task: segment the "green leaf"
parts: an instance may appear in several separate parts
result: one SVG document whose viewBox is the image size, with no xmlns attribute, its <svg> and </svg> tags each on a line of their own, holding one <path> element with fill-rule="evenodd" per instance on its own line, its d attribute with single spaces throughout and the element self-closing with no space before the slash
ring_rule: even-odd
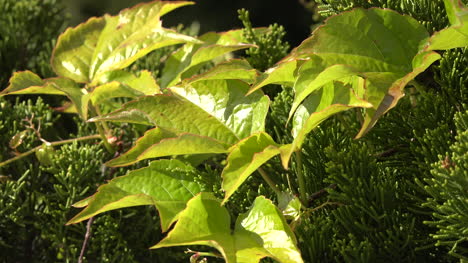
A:
<svg viewBox="0 0 468 263">
<path fill-rule="evenodd" d="M 51 83 L 56 89 L 62 91 L 72 102 L 75 106 L 79 115 L 81 116 L 83 120 L 86 120 L 88 116 L 88 112 L 89 94 L 86 89 L 80 88 L 76 82 L 70 79 L 64 78 L 54 78 L 50 79 L 47 79 L 47 83 Z"/>
<path fill-rule="evenodd" d="M 162 27 L 160 17 L 166 13 L 176 8 L 191 4 L 193 2 L 170 2 L 154 1 L 123 10 L 116 16 L 106 15 L 100 18 L 92 18 L 79 26 L 66 30 L 59 38 L 53 52 L 52 63 L 53 68 L 57 75 L 67 77 L 76 81 L 87 83 L 96 81 L 105 73 L 110 71 L 124 68 L 128 66 L 139 58 L 158 48 L 185 42 L 200 42 L 194 38 L 180 34 Z"/>
<path fill-rule="evenodd" d="M 142 137 L 137 140 L 136 145 L 127 152 L 116 158 L 106 163 L 107 166 L 115 167 L 116 166 L 124 166 L 132 164 L 141 160 L 165 156 L 191 154 L 221 153 L 225 153 L 227 149 L 226 145 L 207 137 L 191 134 L 184 134 L 184 133 L 177 135 L 171 132 L 165 131 L 159 127 L 148 131 Z"/>
<path fill-rule="evenodd" d="M 444 0 L 446 10 L 451 26 L 448 27 L 433 34 L 429 40 L 427 50 L 445 50 L 455 48 L 465 47 L 468 46 L 468 10 L 462 1 L 452 0 Z"/>
<path fill-rule="evenodd" d="M 236 79 L 244 81 L 248 83 L 252 83 L 255 79 L 257 75 L 257 71 L 251 67 L 249 63 L 245 60 L 234 59 L 226 62 L 220 63 L 210 70 L 202 74 L 193 77 L 186 80 L 188 82 L 193 83 L 197 81 L 204 80 L 227 79 Z"/>
<path fill-rule="evenodd" d="M 123 208 L 144 205 L 155 205 L 159 212 L 162 228 L 165 232 L 175 220 L 176 221 L 181 211 L 185 208 L 187 201 L 201 191 L 200 186 L 193 182 L 193 177 L 197 171 L 193 168 L 177 160 L 160 160 L 154 161 L 148 167 L 132 171 L 126 176 L 118 177 L 99 187 L 96 194 L 78 203 L 82 206 L 86 205 L 86 208 L 70 220 L 67 224 L 72 224 L 80 222 L 98 214 L 108 211 Z"/>
<path fill-rule="evenodd" d="M 256 82 L 252 86 L 248 93 L 249 94 L 259 89 L 264 86 L 271 84 L 278 84 L 293 87 L 296 78 L 295 73 L 297 68 L 301 63 L 301 61 L 296 59 L 292 59 L 288 57 L 279 62 L 276 66 L 267 70 L 257 78 Z"/>
<path fill-rule="evenodd" d="M 300 219 L 302 204 L 298 197 L 286 192 L 282 192 L 280 196 L 279 197 L 278 203 L 278 208 L 282 211 L 283 215 L 286 219 L 290 219 L 296 221 Z"/>
<path fill-rule="evenodd" d="M 149 71 L 144 70 L 140 72 L 140 76 L 136 76 L 128 72 L 119 70 L 110 72 L 101 78 L 100 81 L 101 85 L 96 87 L 90 94 L 90 98 L 93 104 L 97 104 L 100 102 L 113 98 L 123 97 L 136 98 L 140 96 L 159 94 L 161 93 L 159 87 Z"/>
<path fill-rule="evenodd" d="M 281 153 L 280 145 L 276 144 L 268 134 L 264 132 L 259 132 L 261 133 L 254 134 L 242 140 L 232 147 L 231 147 L 230 152 L 227 158 L 227 164 L 222 173 L 223 180 L 222 187 L 225 192 L 225 196 L 223 203 L 227 202 L 228 199 L 247 178 L 251 174 L 258 168 L 273 157 Z"/>
<path fill-rule="evenodd" d="M 304 41 L 295 51 L 296 56 L 303 57 L 309 55 L 312 62 L 303 64 L 299 74 L 299 79 L 303 75 L 301 82 L 296 82 L 295 89 L 296 95 L 291 115 L 299 104 L 311 93 L 327 82 L 355 75 L 363 78 L 374 85 L 366 87 L 370 92 L 378 93 L 364 98 L 373 105 L 373 109 L 377 110 L 381 105 L 386 94 L 393 95 L 391 106 L 386 108 L 383 113 L 392 108 L 403 95 L 403 89 L 409 80 L 407 76 L 410 75 L 414 77 L 439 57 L 435 52 L 428 52 L 423 56 L 424 60 L 419 63 L 413 63 L 414 58 L 420 55 L 419 44 L 429 37 L 426 29 L 411 17 L 401 15 L 393 11 L 380 9 L 353 9 L 355 10 L 332 17 L 322 26 L 317 29 L 310 38 Z M 368 130 L 369 126 L 363 126 L 363 130 Z M 377 118 L 382 114 L 377 114 Z"/>
<path fill-rule="evenodd" d="M 287 223 L 280 210 L 269 200 L 260 195 L 255 201 L 252 208 L 246 213 L 238 217 L 235 230 L 238 262 L 257 262 L 264 257 L 270 257 L 281 263 L 299 263 L 303 262 L 299 251 L 297 247 L 297 242 L 293 233 Z M 247 237 L 251 239 L 252 243 L 243 242 Z M 252 247 L 253 243 L 257 246 Z"/>
<path fill-rule="evenodd" d="M 428 37 L 426 29 L 410 16 L 403 16 L 393 11 L 375 8 L 366 10 L 362 9 L 356 9 L 329 18 L 326 23 L 315 30 L 311 37 L 307 39 L 286 58 L 274 68 L 267 71 L 265 75 L 260 78 L 251 90 L 255 90 L 267 84 L 279 82 L 284 74 L 287 86 L 294 79 L 295 97 L 290 114 L 290 118 L 294 116 L 293 133 L 295 137 L 289 156 L 301 146 L 306 134 L 323 120 L 336 113 L 354 107 L 365 107 L 365 121 L 357 137 L 363 136 L 376 122 L 381 116 L 397 104 L 398 100 L 404 95 L 403 90 L 406 84 L 422 72 L 441 56 L 437 53 L 421 49 Z M 343 89 L 339 83 L 356 83 L 352 79 L 360 79 L 358 86 L 353 88 L 355 94 L 350 96 L 350 89 Z M 288 156 L 283 161 L 283 165 L 287 165 Z M 333 96 L 326 95 L 333 90 Z"/>
<path fill-rule="evenodd" d="M 303 262 L 297 247 L 294 235 L 287 224 L 280 211 L 268 200 L 263 197 L 257 197 L 252 207 L 247 213 L 240 215 L 236 223 L 234 232 L 230 229 L 231 221 L 228 211 L 210 194 L 202 193 L 188 202 L 187 207 L 179 216 L 179 220 L 167 237 L 151 248 L 190 245 L 204 245 L 216 248 L 222 255 L 227 263 L 258 263 L 263 257 L 270 257 L 281 263 L 299 263 Z"/>
<path fill-rule="evenodd" d="M 187 84 L 182 87 L 170 87 L 171 94 L 163 95 L 147 96 L 126 104 L 119 110 L 104 116 L 92 119 L 94 121 L 105 121 L 107 120 L 154 125 L 177 134 L 185 133 L 207 137 L 220 143 L 229 146 L 256 132 L 264 130 L 265 119 L 269 104 L 269 99 L 260 92 L 255 93 L 247 97 L 245 95 L 249 87 L 246 83 L 236 80 L 205 80 Z"/>
<path fill-rule="evenodd" d="M 293 132 L 294 140 L 291 147 L 288 152 L 282 159 L 283 165 L 286 169 L 288 167 L 289 159 L 293 152 L 300 149 L 308 133 L 323 121 L 335 114 L 352 108 L 359 107 L 366 108 L 373 107 L 370 103 L 360 98 L 357 94 L 362 94 L 363 90 L 359 88 L 363 86 L 358 84 L 363 80 L 359 77 L 355 77 L 350 80 L 354 85 L 346 84 L 339 82 L 335 82 L 329 83 L 320 89 L 309 95 L 309 97 L 300 105 L 293 118 Z"/>
<path fill-rule="evenodd" d="M 253 45 L 241 43 L 245 40 L 242 37 L 242 30 L 227 31 L 229 32 L 218 33 L 210 32 L 203 35 L 198 39 L 204 41 L 204 44 L 197 44 L 189 43 L 185 45 L 171 55 L 166 62 L 163 71 L 161 79 L 161 87 L 165 88 L 173 86 L 185 78 L 191 77 L 193 72 L 200 66 L 207 62 L 237 50 L 253 47 Z"/>
<path fill-rule="evenodd" d="M 60 35 L 52 54 L 51 64 L 53 69 L 57 75 L 69 78 L 79 82 L 85 83 L 91 81 L 90 74 L 90 66 L 92 62 L 92 57 L 98 42 L 100 35 L 106 24 L 104 17 L 97 18 L 93 17 L 74 28 L 68 28 L 64 33 Z"/>
<path fill-rule="evenodd" d="M 58 90 L 54 85 L 48 84 L 46 80 L 42 80 L 39 76 L 30 71 L 22 71 L 20 72 L 15 72 L 9 81 L 9 86 L 4 90 L 0 94 L 0 95 L 35 94 L 42 94 L 61 95 L 65 95 L 62 91 Z"/>
<path fill-rule="evenodd" d="M 10 85 L 0 94 L 3 95 L 36 94 L 61 95 L 67 96 L 74 104 L 77 110 L 77 113 L 85 120 L 87 119 L 89 95 L 85 89 L 79 87 L 77 83 L 70 79 L 61 77 L 42 80 L 39 76 L 29 71 L 15 72 L 10 81 Z"/>
</svg>

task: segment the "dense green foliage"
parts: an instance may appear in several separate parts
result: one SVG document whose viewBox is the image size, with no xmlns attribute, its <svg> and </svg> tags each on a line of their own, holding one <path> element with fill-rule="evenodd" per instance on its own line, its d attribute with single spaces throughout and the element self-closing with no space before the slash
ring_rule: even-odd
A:
<svg viewBox="0 0 468 263">
<path fill-rule="evenodd" d="M 167 249 L 147 250 L 152 244 L 154 248 L 186 246 L 194 250 L 190 262 L 218 261 L 222 257 L 228 262 L 360 262 L 455 262 L 468 259 L 468 181 L 467 159 L 468 125 L 466 7 L 453 0 L 423 1 L 399 0 L 373 1 L 347 0 L 343 1 L 318 1 L 323 14 L 332 17 L 309 38 L 288 54 L 289 45 L 281 41 L 285 31 L 280 27 L 252 28 L 246 10 L 238 11 L 245 28 L 221 33 L 207 33 L 197 38 L 188 31 L 177 33 L 160 26 L 159 16 L 187 3 L 164 4 L 157 1 L 124 11 L 120 15 L 92 19 L 62 34 L 53 53 L 52 65 L 58 78 L 50 79 L 33 65 L 28 66 L 41 76 L 29 72 L 15 73 L 3 94 L 34 94 L 65 95 L 74 105 L 66 111 L 78 113 L 81 119 L 52 111 L 42 100 L 11 103 L 0 97 L 0 162 L 0 251 L 2 261 L 39 262 L 59 261 L 74 262 L 79 257 L 85 238 L 84 260 L 90 262 L 186 262 L 190 259 L 180 251 L 168 253 Z M 357 9 L 344 13 L 354 7 L 386 7 L 410 16 L 381 9 Z M 77 215 L 71 204 L 84 209 Z M 146 12 L 142 19 L 134 19 L 138 12 Z M 370 29 L 352 33 L 358 27 Z M 65 128 L 59 124 L 65 122 L 73 125 Z M 19 160 L 3 162 L 17 155 Z M 40 52 L 37 60 L 45 63 Z M 26 154 L 31 149 L 37 156 Z"/>
<path fill-rule="evenodd" d="M 49 61 L 51 53 L 57 37 L 65 28 L 68 19 L 64 12 L 64 7 L 62 1 L 52 0 L 2 0 L 0 3 L 0 33 L 0 87 L 5 88 L 12 73 L 16 71 L 28 69 L 33 71 L 44 77 L 49 77 L 53 76 Z"/>
</svg>

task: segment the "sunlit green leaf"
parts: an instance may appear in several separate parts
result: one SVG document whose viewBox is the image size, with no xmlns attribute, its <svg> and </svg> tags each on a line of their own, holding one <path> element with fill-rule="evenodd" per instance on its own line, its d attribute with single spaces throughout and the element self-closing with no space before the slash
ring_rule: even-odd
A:
<svg viewBox="0 0 468 263">
<path fill-rule="evenodd" d="M 167 237 L 152 248 L 188 245 L 204 245 L 216 248 L 228 263 L 258 263 L 263 257 L 270 257 L 281 263 L 299 263 L 303 262 L 297 247 L 294 235 L 287 224 L 280 211 L 268 200 L 263 197 L 257 197 L 251 209 L 246 213 L 239 216 L 235 225 L 235 229 L 233 233 L 230 227 L 231 221 L 228 211 L 210 194 L 202 193 L 188 202 L 185 210 L 180 213 L 179 220 Z"/>
<path fill-rule="evenodd" d="M 136 145 L 127 152 L 112 160 L 106 163 L 107 166 L 122 166 L 129 165 L 141 160 L 165 156 L 191 154 L 221 153 L 225 153 L 227 151 L 227 147 L 221 143 L 208 137 L 186 133 L 179 135 L 157 128 L 147 131 L 142 137 L 137 140 Z"/>
<path fill-rule="evenodd" d="M 222 187 L 225 192 L 225 196 L 223 203 L 227 201 L 228 199 L 247 178 L 251 174 L 258 168 L 273 157 L 281 153 L 280 145 L 276 144 L 273 140 L 267 133 L 262 132 L 260 133 L 254 134 L 249 137 L 242 140 L 231 148 L 227 160 L 227 164 L 222 173 L 223 180 Z"/>
<path fill-rule="evenodd" d="M 219 79 L 236 79 L 244 81 L 248 83 L 252 83 L 255 79 L 257 75 L 257 71 L 251 67 L 249 63 L 245 60 L 234 59 L 217 65 L 209 71 L 186 80 L 186 81 L 191 83 L 202 80 Z"/>
<path fill-rule="evenodd" d="M 373 107 L 370 103 L 362 99 L 355 94 L 362 94 L 363 92 L 359 83 L 363 80 L 358 77 L 350 79 L 354 84 L 353 88 L 349 83 L 346 85 L 340 82 L 328 83 L 322 88 L 309 95 L 309 96 L 298 108 L 293 118 L 293 132 L 294 140 L 288 154 L 282 159 L 284 168 L 288 166 L 289 159 L 293 152 L 299 150 L 308 133 L 323 121 L 335 114 L 352 108 L 359 107 L 366 108 Z"/>
<path fill-rule="evenodd" d="M 87 120 L 88 109 L 89 95 L 85 89 L 79 87 L 77 83 L 70 79 L 61 77 L 55 78 L 51 78 L 42 80 L 39 76 L 29 71 L 15 72 L 10 81 L 10 85 L 0 94 L 3 95 L 36 94 L 61 95 L 67 96 L 73 103 L 78 113 L 83 119 Z"/>
<path fill-rule="evenodd" d="M 229 32 L 218 33 L 210 32 L 200 36 L 200 40 L 204 41 L 204 44 L 195 44 L 189 43 L 185 45 L 171 55 L 166 62 L 161 79 L 161 87 L 165 88 L 176 84 L 184 78 L 191 77 L 193 71 L 194 71 L 200 66 L 209 61 L 237 50 L 248 48 L 254 46 L 252 45 L 243 43 L 242 31 L 240 30 L 227 31 Z"/>
<path fill-rule="evenodd" d="M 62 91 L 58 90 L 54 85 L 48 84 L 46 80 L 42 80 L 39 76 L 29 71 L 22 71 L 20 72 L 15 72 L 11 78 L 10 77 L 10 82 L 8 87 L 0 93 L 0 95 L 38 94 L 62 95 L 66 95 Z"/>
<path fill-rule="evenodd" d="M 426 48 L 429 50 L 445 50 L 455 48 L 468 46 L 468 8 L 464 5 L 462 1 L 452 0 L 444 0 L 446 11 L 451 25 L 449 27 L 439 31 L 434 34 L 429 40 L 429 46 Z"/>
<path fill-rule="evenodd" d="M 269 104 L 269 99 L 260 92 L 255 93 L 249 96 L 245 96 L 249 86 L 244 82 L 236 80 L 206 80 L 188 84 L 182 87 L 171 87 L 171 94 L 163 95 L 147 96 L 126 104 L 119 110 L 108 115 L 92 119 L 96 121 L 103 121 L 107 120 L 154 125 L 177 134 L 186 133 L 210 138 L 228 146 L 236 143 L 240 140 L 256 132 L 264 130 L 265 119 Z"/>
<path fill-rule="evenodd" d="M 90 82 L 90 66 L 92 63 L 92 57 L 100 37 L 101 32 L 104 28 L 106 23 L 104 17 L 97 18 L 93 17 L 87 21 L 73 28 L 69 28 L 58 38 L 57 43 L 53 52 L 51 61 L 52 67 L 57 75 L 69 78 L 79 82 Z"/>
<path fill-rule="evenodd" d="M 411 17 L 401 15 L 393 11 L 380 9 L 357 9 L 329 18 L 325 24 L 317 29 L 310 38 L 304 41 L 294 52 L 301 58 L 310 54 L 311 63 L 304 64 L 300 70 L 299 77 L 302 81 L 295 84 L 296 97 L 293 105 L 297 107 L 304 99 L 327 81 L 337 80 L 354 74 L 365 79 L 370 83 L 365 84 L 368 91 L 375 94 L 366 94 L 365 99 L 373 105 L 372 110 L 366 112 L 368 118 L 376 119 L 395 105 L 403 95 L 403 89 L 410 79 L 408 75 L 414 77 L 425 69 L 433 62 L 438 59 L 439 55 L 433 52 L 424 52 L 420 54 L 420 43 L 425 41 L 428 36 L 426 29 Z M 364 124 L 360 134 L 361 137 L 374 123 L 369 122 Z M 414 64 L 414 58 L 418 56 L 423 59 Z M 392 98 L 390 102 L 384 100 L 388 93 Z M 382 111 L 376 110 L 382 108 L 382 104 L 389 104 Z"/>
<path fill-rule="evenodd" d="M 193 2 L 173 2 L 153 1 L 124 10 L 115 16 L 106 15 L 100 18 L 92 18 L 79 26 L 66 30 L 59 38 L 53 52 L 52 65 L 57 74 L 77 81 L 87 83 L 96 81 L 105 73 L 114 70 L 125 68 L 139 58 L 158 48 L 170 45 L 187 42 L 200 42 L 194 38 L 180 34 L 162 27 L 160 17 L 166 13 L 176 8 L 191 4 Z"/>
<path fill-rule="evenodd" d="M 296 77 L 295 72 L 298 67 L 302 62 L 296 59 L 288 58 L 281 61 L 274 67 L 267 70 L 261 75 L 257 78 L 256 82 L 251 86 L 253 87 L 249 90 L 249 94 L 269 84 L 278 84 L 293 87 Z"/>
<path fill-rule="evenodd" d="M 163 232 L 167 230 L 173 222 L 177 220 L 180 211 L 184 209 L 187 201 L 200 192 L 200 186 L 193 181 L 193 177 L 196 173 L 194 168 L 186 165 L 177 160 L 160 160 L 154 161 L 148 167 L 132 171 L 126 176 L 118 177 L 99 187 L 96 194 L 78 203 L 81 207 L 86 206 L 86 208 L 68 222 L 68 224 L 77 223 L 96 215 L 108 211 L 128 207 L 144 205 L 155 205 L 159 212 Z"/>
<path fill-rule="evenodd" d="M 113 71 L 103 77 L 100 81 L 102 85 L 96 87 L 90 94 L 90 98 L 93 104 L 95 105 L 100 102 L 113 98 L 123 97 L 136 98 L 140 96 L 157 94 L 161 93 L 159 87 L 149 71 L 142 71 L 138 77 L 128 72 L 118 70 L 120 71 Z"/>
</svg>

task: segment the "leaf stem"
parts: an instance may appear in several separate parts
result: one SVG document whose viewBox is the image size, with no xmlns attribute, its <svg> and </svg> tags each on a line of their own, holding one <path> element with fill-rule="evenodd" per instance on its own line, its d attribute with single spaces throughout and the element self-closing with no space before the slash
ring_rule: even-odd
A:
<svg viewBox="0 0 468 263">
<path fill-rule="evenodd" d="M 96 139 L 100 139 L 102 137 L 99 135 L 88 135 L 90 136 L 86 136 L 78 138 L 64 140 L 52 142 L 49 144 L 52 146 L 56 146 L 64 144 L 71 143 L 76 141 L 80 141 Z M 34 153 L 38 150 L 42 148 L 42 144 L 26 152 L 20 154 L 14 157 L 3 162 L 0 162 L 0 167 L 4 166 L 15 161 L 25 157 Z"/>
<path fill-rule="evenodd" d="M 272 189 L 278 197 L 281 193 L 281 192 L 276 185 L 267 174 L 260 166 L 257 170 L 261 175 L 262 177 Z"/>
<path fill-rule="evenodd" d="M 296 170 L 299 187 L 299 191 L 300 199 L 303 204 L 307 204 L 307 196 L 305 186 L 305 179 L 303 173 L 302 155 L 301 150 L 299 150 L 295 152 L 296 158 Z"/>
<path fill-rule="evenodd" d="M 115 152 L 115 150 L 109 142 L 108 140 L 108 136 L 111 135 L 111 132 L 109 128 L 105 122 L 96 122 L 95 124 L 98 131 L 102 139 L 103 143 L 105 147 L 108 151 L 111 154 Z M 91 109 L 93 112 L 95 116 L 101 116 L 101 113 L 99 108 L 91 104 Z"/>
</svg>

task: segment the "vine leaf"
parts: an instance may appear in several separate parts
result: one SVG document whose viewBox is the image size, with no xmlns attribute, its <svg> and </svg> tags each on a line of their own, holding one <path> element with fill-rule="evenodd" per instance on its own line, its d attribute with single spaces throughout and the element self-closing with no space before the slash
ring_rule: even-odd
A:
<svg viewBox="0 0 468 263">
<path fill-rule="evenodd" d="M 183 133 L 178 135 L 160 128 L 155 128 L 148 131 L 141 137 L 137 140 L 136 145 L 127 152 L 116 158 L 106 163 L 107 166 L 113 167 L 130 165 L 141 160 L 165 156 L 193 154 L 220 153 L 225 153 L 227 150 L 225 145 L 208 137 L 198 135 Z"/>
<path fill-rule="evenodd" d="M 187 42 L 199 43 L 199 41 L 191 37 L 180 34 L 162 27 L 160 17 L 176 8 L 191 4 L 193 2 L 170 2 L 154 1 L 123 10 L 116 16 L 106 16 L 98 18 L 92 18 L 74 28 L 67 29 L 58 39 L 57 44 L 53 51 L 51 63 L 53 68 L 57 75 L 69 78 L 77 82 L 88 83 L 96 81 L 103 74 L 109 71 L 125 68 L 141 57 L 158 48 L 170 45 Z"/>
<path fill-rule="evenodd" d="M 288 166 L 289 160 L 293 152 L 299 150 L 308 133 L 323 121 L 335 114 L 349 109 L 359 107 L 364 108 L 368 108 L 372 106 L 370 103 L 360 98 L 358 95 L 363 93 L 362 86 L 358 84 L 363 80 L 358 77 L 353 77 L 346 83 L 338 82 L 328 83 L 320 89 L 309 95 L 307 99 L 300 105 L 293 118 L 293 128 L 292 130 L 294 139 L 292 145 L 282 159 L 283 165 L 286 169 Z"/>
<path fill-rule="evenodd" d="M 404 94 L 403 89 L 408 82 L 440 57 L 437 53 L 420 49 L 420 44 L 425 42 L 428 37 L 427 30 L 414 19 L 408 16 L 403 16 L 391 10 L 373 8 L 368 10 L 358 9 L 329 18 L 325 24 L 317 29 L 310 38 L 306 40 L 294 51 L 299 57 L 308 56 L 315 63 L 307 64 L 307 70 L 300 70 L 309 81 L 295 87 L 296 95 L 293 105 L 296 107 L 310 94 L 316 90 L 327 81 L 339 80 L 354 74 L 367 80 L 363 84 L 368 92 L 363 98 L 373 105 L 372 109 L 366 112 L 366 117 L 372 121 L 365 122 L 358 136 L 365 134 L 380 116 L 393 107 Z M 293 107 L 291 115 L 295 109 Z"/>
<path fill-rule="evenodd" d="M 50 78 L 42 80 L 39 76 L 29 71 L 15 72 L 10 79 L 10 83 L 8 87 L 0 93 L 0 95 L 38 94 L 61 95 L 67 96 L 74 104 L 78 113 L 83 119 L 87 119 L 88 109 L 89 95 L 87 91 L 79 87 L 76 82 L 70 79 L 61 77 L 55 78 Z"/>
<path fill-rule="evenodd" d="M 179 219 L 172 230 L 164 239 L 151 248 L 157 248 L 188 245 L 204 245 L 216 248 L 222 255 L 227 263 L 245 262 L 250 263 L 258 263 L 263 257 L 270 257 L 281 263 L 299 263 L 303 261 L 296 245 L 297 241 L 279 210 L 268 200 L 262 196 L 257 197 L 251 209 L 246 213 L 239 216 L 236 222 L 234 232 L 230 228 L 231 220 L 228 212 L 225 207 L 221 206 L 220 201 L 214 198 L 211 194 L 201 193 L 187 203 L 187 208 L 180 213 Z"/>
<path fill-rule="evenodd" d="M 468 46 L 468 10 L 462 1 L 452 0 L 444 0 L 445 8 L 451 25 L 447 28 L 441 30 L 433 34 L 429 41 L 427 49 L 430 50 L 445 50 L 455 48 L 465 47 Z"/>
<path fill-rule="evenodd" d="M 159 212 L 162 230 L 167 231 L 171 224 L 176 221 L 181 211 L 185 209 L 187 201 L 201 191 L 200 186 L 193 181 L 193 177 L 196 173 L 195 169 L 177 160 L 159 160 L 153 162 L 147 167 L 129 172 L 127 175 L 118 177 L 99 187 L 96 194 L 77 203 L 79 207 L 87 207 L 70 220 L 67 224 L 72 224 L 80 222 L 98 214 L 108 211 L 123 208 L 144 205 L 155 205 Z"/>
<path fill-rule="evenodd" d="M 227 164 L 222 173 L 223 180 L 222 187 L 225 192 L 225 196 L 223 203 L 227 202 L 228 199 L 247 178 L 251 174 L 258 168 L 270 159 L 275 156 L 282 153 L 285 147 L 281 148 L 266 132 L 261 132 L 252 135 L 240 141 L 230 149 L 230 152 L 227 158 Z"/>
<path fill-rule="evenodd" d="M 101 85 L 97 86 L 90 94 L 90 98 L 93 104 L 96 105 L 101 102 L 112 98 L 123 97 L 135 98 L 146 95 L 160 94 L 161 92 L 159 87 L 149 71 L 145 70 L 141 71 L 139 76 L 136 76 L 131 73 L 121 70 L 112 71 L 104 75 L 100 80 Z"/>
<path fill-rule="evenodd" d="M 219 64 L 214 67 L 208 71 L 204 73 L 190 78 L 183 81 L 191 83 L 202 80 L 219 79 L 236 79 L 244 81 L 248 83 L 253 83 L 253 82 L 257 76 L 257 72 L 246 60 L 242 59 L 234 59 Z"/>
<path fill-rule="evenodd" d="M 279 62 L 274 67 L 269 69 L 259 76 L 254 83 L 248 93 L 249 94 L 269 84 L 278 84 L 292 87 L 296 79 L 295 72 L 298 67 L 302 64 L 302 61 L 288 57 Z"/>
<path fill-rule="evenodd" d="M 180 154 L 200 153 L 197 148 L 206 153 L 205 149 L 210 149 L 214 153 L 225 152 L 228 148 L 242 139 L 256 132 L 264 130 L 265 120 L 269 105 L 269 99 L 260 92 L 255 93 L 246 97 L 245 95 L 249 87 L 247 83 L 237 80 L 201 80 L 181 87 L 172 87 L 169 94 L 142 97 L 135 101 L 126 104 L 120 109 L 108 115 L 91 119 L 93 121 L 113 121 L 137 123 L 156 126 L 176 135 L 172 137 L 163 137 L 151 138 L 156 131 L 145 135 L 144 143 L 141 143 L 134 148 L 132 153 L 125 154 L 127 163 L 137 161 L 140 154 L 145 153 L 151 154 L 165 152 L 169 155 L 175 154 L 163 149 L 163 145 L 169 147 L 175 147 L 178 142 L 188 147 L 170 148 Z M 148 150 L 151 146 L 156 148 Z M 116 164 L 112 160 L 110 164 Z"/>
<path fill-rule="evenodd" d="M 171 55 L 166 61 L 161 80 L 161 87 L 165 88 L 173 86 L 185 78 L 191 77 L 197 70 L 207 62 L 208 62 L 226 55 L 231 52 L 252 47 L 254 47 L 254 45 L 242 43 L 244 40 L 242 36 L 242 30 L 234 30 L 220 33 L 209 32 L 199 37 L 203 44 L 189 43 L 186 44 Z"/>
<path fill-rule="evenodd" d="M 38 94 L 61 95 L 65 95 L 62 91 L 58 90 L 54 85 L 48 84 L 46 80 L 42 80 L 38 75 L 30 71 L 21 71 L 13 73 L 13 74 L 9 81 L 9 86 L 4 90 L 0 94 L 1 95 L 8 95 L 31 94 Z"/>
</svg>

